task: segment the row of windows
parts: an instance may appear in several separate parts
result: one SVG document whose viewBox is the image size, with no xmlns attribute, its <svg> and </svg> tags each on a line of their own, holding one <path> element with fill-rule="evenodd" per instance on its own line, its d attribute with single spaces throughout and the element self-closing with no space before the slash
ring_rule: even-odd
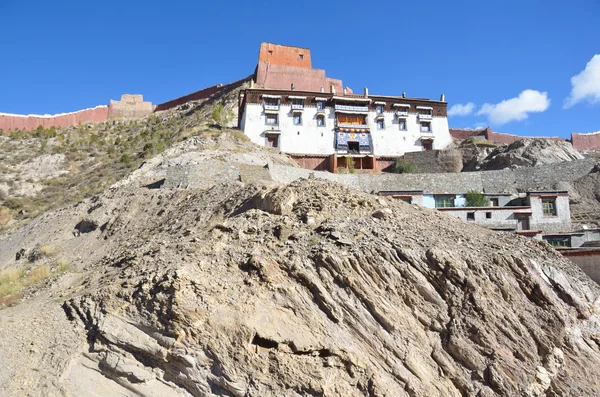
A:
<svg viewBox="0 0 600 397">
<path fill-rule="evenodd" d="M 264 105 L 269 108 L 275 108 L 280 106 L 280 98 L 264 98 Z M 295 98 L 290 100 L 292 107 L 300 108 L 304 108 L 304 100 Z M 417 109 L 417 113 L 422 116 L 432 116 L 433 110 L 429 108 L 423 108 L 421 109 Z M 375 110 L 376 114 L 383 114 L 385 110 L 385 105 L 381 104 L 375 104 Z M 324 110 L 327 104 L 323 101 L 317 101 L 316 104 L 318 110 Z"/>
<path fill-rule="evenodd" d="M 278 125 L 279 120 L 277 114 L 266 114 L 266 125 Z M 431 122 L 420 122 L 420 132 L 431 132 Z M 302 125 L 302 113 L 297 113 L 293 115 L 293 125 Z M 317 126 L 321 127 L 325 126 L 325 117 L 319 114 L 316 119 Z M 407 131 L 407 124 L 405 119 L 399 119 L 399 130 L 403 131 Z M 377 129 L 385 129 L 385 121 L 382 119 L 377 119 Z M 344 120 L 339 122 L 344 123 Z"/>
<path fill-rule="evenodd" d="M 556 248 L 560 248 L 567 247 L 567 248 L 571 247 L 571 240 L 568 236 L 564 238 L 549 238 L 545 240 L 551 245 Z"/>
</svg>

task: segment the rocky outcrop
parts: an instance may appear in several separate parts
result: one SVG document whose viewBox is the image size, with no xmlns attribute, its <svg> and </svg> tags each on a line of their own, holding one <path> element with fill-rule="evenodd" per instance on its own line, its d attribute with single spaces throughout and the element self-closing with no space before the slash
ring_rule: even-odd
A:
<svg viewBox="0 0 600 397">
<path fill-rule="evenodd" d="M 569 142 L 537 139 L 523 139 L 506 146 L 502 146 L 490 151 L 484 159 L 479 161 L 475 166 L 471 165 L 472 170 L 497 170 L 507 168 L 526 167 L 564 162 L 584 159 L 584 156 L 575 149 Z M 471 162 L 465 161 L 466 164 Z"/>
<path fill-rule="evenodd" d="M 564 396 L 590 396 L 600 389 L 600 299 L 600 288 L 545 243 L 481 229 L 434 211 L 357 192 L 323 180 L 311 179 L 284 185 L 219 184 L 208 190 L 138 190 L 120 187 L 36 225 L 37 234 L 52 230 L 56 238 L 65 238 L 75 226 L 76 213 L 86 213 L 85 222 L 101 226 L 72 240 L 77 253 L 86 247 L 93 254 L 80 258 L 83 277 L 63 293 L 62 308 L 80 335 L 80 345 L 72 343 L 67 356 L 49 344 L 45 351 L 53 353 L 55 362 L 66 362 L 59 377 L 47 375 L 44 368 L 29 371 L 25 362 L 19 369 L 19 380 L 33 377 L 44 384 L 44 395 L 61 392 L 78 395 L 80 385 L 92 382 L 100 395 L 195 396 Z M 19 236 L 0 244 L 2 251 L 16 245 Z M 13 382 L 4 382 L 5 390 L 12 391 Z M 65 233 L 53 229 L 64 223 Z"/>
</svg>

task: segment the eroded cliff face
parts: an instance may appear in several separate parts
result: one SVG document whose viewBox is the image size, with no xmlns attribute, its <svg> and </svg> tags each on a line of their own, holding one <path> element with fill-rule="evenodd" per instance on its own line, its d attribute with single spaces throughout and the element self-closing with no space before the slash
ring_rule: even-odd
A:
<svg viewBox="0 0 600 397">
<path fill-rule="evenodd" d="M 0 369 L 6 395 L 16 394 L 29 376 L 32 395 L 81 395 L 92 387 L 96 395 L 299 396 L 593 396 L 600 388 L 599 287 L 546 244 L 513 235 L 488 231 L 433 211 L 353 191 L 321 180 L 301 180 L 288 185 L 221 184 L 209 190 L 141 190 L 128 187 L 114 189 L 91 201 L 47 217 L 31 227 L 75 244 L 81 265 L 79 276 L 52 289 L 55 299 L 45 310 L 62 309 L 61 330 L 54 330 L 52 343 L 39 342 L 47 352 L 35 365 L 21 362 L 19 370 Z M 75 237 L 68 235 L 81 218 L 99 227 Z M 1 249 L 15 249 L 27 241 L 25 232 L 0 244 Z M 52 369 L 42 366 L 52 352 Z M 18 306 L 6 312 L 14 316 Z M 58 344 L 55 335 L 65 335 Z M 0 339 L 0 348 L 10 350 Z"/>
</svg>

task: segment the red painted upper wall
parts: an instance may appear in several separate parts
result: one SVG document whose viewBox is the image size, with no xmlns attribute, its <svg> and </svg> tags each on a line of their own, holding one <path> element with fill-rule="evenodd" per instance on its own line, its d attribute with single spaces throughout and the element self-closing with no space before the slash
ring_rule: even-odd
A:
<svg viewBox="0 0 600 397">
<path fill-rule="evenodd" d="M 290 66 L 312 69 L 310 50 L 305 48 L 286 46 L 262 42 L 260 48 L 258 64 L 265 62 L 273 65 Z"/>
<path fill-rule="evenodd" d="M 270 89 L 290 90 L 293 84 L 295 90 L 301 91 L 318 92 L 322 90 L 325 92 L 331 92 L 332 85 L 338 94 L 343 92 L 342 80 L 327 78 L 325 70 L 312 68 L 310 49 L 298 47 L 286 46 L 263 42 L 260 47 L 258 64 L 254 78 L 258 87 Z"/>
</svg>

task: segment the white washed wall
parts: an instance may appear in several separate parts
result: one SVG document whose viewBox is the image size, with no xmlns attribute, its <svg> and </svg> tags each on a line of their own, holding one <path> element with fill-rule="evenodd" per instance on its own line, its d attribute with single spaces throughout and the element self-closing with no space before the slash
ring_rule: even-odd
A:
<svg viewBox="0 0 600 397">
<path fill-rule="evenodd" d="M 376 112 L 369 112 L 367 120 L 371 133 L 373 153 L 378 156 L 400 156 L 407 152 L 423 151 L 423 146 L 420 137 L 425 135 L 434 137 L 433 149 L 443 149 L 451 143 L 452 139 L 449 133 L 447 118 L 441 117 L 433 117 L 431 121 L 432 129 L 432 134 L 425 134 L 420 132 L 420 126 L 416 114 L 410 114 L 407 118 L 407 131 L 401 131 L 397 116 L 392 112 L 384 112 L 385 129 L 378 129 L 376 116 Z M 282 152 L 298 154 L 314 154 L 329 155 L 335 153 L 335 112 L 333 108 L 327 107 L 325 111 L 325 127 L 318 127 L 316 119 L 317 113 L 316 107 L 305 107 L 302 113 L 302 126 L 293 125 L 293 117 L 290 105 L 281 105 L 279 112 L 279 126 L 274 128 L 280 131 L 279 140 L 279 147 Z M 266 115 L 261 104 L 247 104 L 240 126 L 248 137 L 255 143 L 262 146 L 266 146 L 267 139 L 265 133 L 271 130 L 271 126 L 266 125 Z"/>
</svg>

